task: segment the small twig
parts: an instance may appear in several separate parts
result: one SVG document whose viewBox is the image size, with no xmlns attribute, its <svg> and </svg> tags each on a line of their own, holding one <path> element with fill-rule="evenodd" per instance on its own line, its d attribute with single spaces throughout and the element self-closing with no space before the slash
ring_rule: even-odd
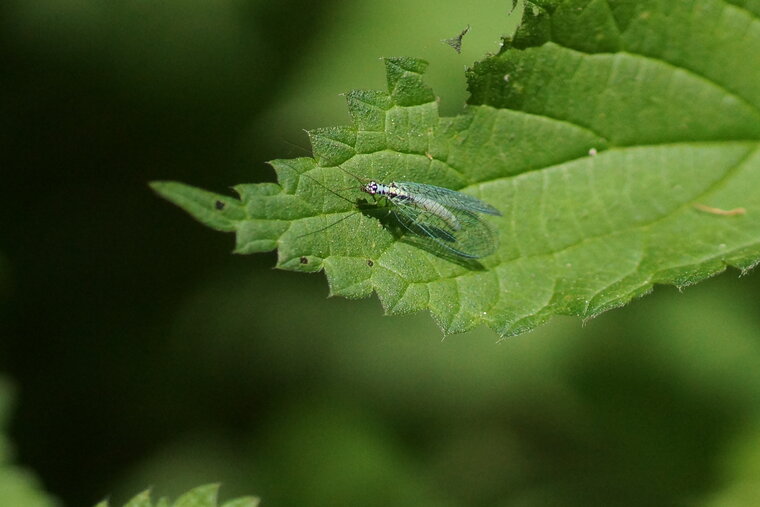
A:
<svg viewBox="0 0 760 507">
<path fill-rule="evenodd" d="M 695 203 L 693 206 L 698 209 L 705 212 L 717 215 L 728 216 L 733 216 L 742 215 L 746 214 L 746 209 L 741 207 L 732 209 L 730 210 L 726 210 L 709 206 L 699 203 Z"/>
</svg>

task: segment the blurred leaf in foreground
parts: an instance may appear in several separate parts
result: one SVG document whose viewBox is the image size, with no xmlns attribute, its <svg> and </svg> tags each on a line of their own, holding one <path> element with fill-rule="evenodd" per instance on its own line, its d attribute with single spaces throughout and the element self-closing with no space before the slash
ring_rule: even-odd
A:
<svg viewBox="0 0 760 507">
<path fill-rule="evenodd" d="M 527 331 L 558 313 L 588 318 L 649 292 L 656 282 L 686 286 L 723 271 L 729 265 L 747 271 L 760 259 L 760 222 L 752 218 L 760 209 L 760 88 L 760 8 L 742 8 L 716 0 L 591 3 L 578 0 L 527 2 L 521 27 L 499 54 L 480 61 L 467 73 L 471 95 L 467 110 L 453 118 L 439 118 L 434 94 L 421 80 L 426 62 L 407 58 L 387 59 L 388 93 L 355 90 L 346 94 L 354 125 L 311 131 L 314 158 L 272 161 L 279 183 L 237 185 L 238 200 L 173 182 L 154 182 L 153 189 L 214 229 L 236 233 L 238 254 L 278 250 L 278 268 L 309 272 L 325 270 L 332 294 L 355 298 L 377 293 L 387 313 L 396 314 L 428 309 L 446 333 L 462 332 L 484 323 L 505 337 Z M 368 179 L 421 182 L 470 193 L 499 208 L 505 216 L 490 222 L 498 228 L 501 240 L 498 252 L 477 262 L 463 262 L 435 254 L 369 213 L 359 213 L 357 183 L 340 168 Z M 706 211 L 739 209 L 745 212 L 731 215 Z"/>
<path fill-rule="evenodd" d="M 26 470 L 10 465 L 11 455 L 10 445 L 4 435 L 0 434 L 0 505 L 32 507 L 44 507 L 57 505 L 56 501 L 45 493 L 34 475 Z M 5 428 L 11 402 L 11 390 L 9 385 L 0 380 L 0 427 Z"/>
<path fill-rule="evenodd" d="M 213 484 L 197 487 L 186 493 L 172 503 L 166 498 L 161 498 L 156 503 L 152 502 L 150 498 L 150 491 L 145 491 L 137 495 L 124 505 L 127 507 L 217 507 L 217 497 L 219 485 Z M 257 507 L 259 503 L 259 499 L 252 497 L 243 497 L 223 503 L 220 507 Z M 107 501 L 99 502 L 96 507 L 109 507 L 110 503 Z"/>
</svg>

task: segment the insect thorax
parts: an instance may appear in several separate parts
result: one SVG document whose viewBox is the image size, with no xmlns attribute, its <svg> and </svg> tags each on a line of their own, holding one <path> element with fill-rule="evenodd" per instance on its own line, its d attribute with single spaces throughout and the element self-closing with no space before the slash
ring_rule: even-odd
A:
<svg viewBox="0 0 760 507">
<path fill-rule="evenodd" d="M 394 181 L 387 185 L 375 181 L 371 181 L 362 187 L 362 191 L 363 191 L 371 195 L 378 195 L 390 198 L 407 198 L 408 194 L 398 187 Z"/>
<path fill-rule="evenodd" d="M 380 192 L 380 187 L 384 186 L 379 184 L 375 181 L 370 181 L 362 187 L 362 191 L 363 191 L 371 195 L 374 195 Z"/>
</svg>

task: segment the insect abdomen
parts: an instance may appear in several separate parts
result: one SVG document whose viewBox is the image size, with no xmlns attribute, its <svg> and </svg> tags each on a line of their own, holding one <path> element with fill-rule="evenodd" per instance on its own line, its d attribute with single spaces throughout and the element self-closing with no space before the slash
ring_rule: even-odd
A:
<svg viewBox="0 0 760 507">
<path fill-rule="evenodd" d="M 428 212 L 436 216 L 448 224 L 455 231 L 460 229 L 460 224 L 456 216 L 442 205 L 433 199 L 419 195 L 408 193 L 398 187 L 394 182 L 389 185 L 379 185 L 377 193 L 387 197 L 392 200 L 403 201 L 418 208 Z"/>
<path fill-rule="evenodd" d="M 427 211 L 443 220 L 454 230 L 459 230 L 460 226 L 459 222 L 455 215 L 439 203 L 432 199 L 424 197 L 415 196 L 409 200 L 417 207 L 426 211 Z"/>
</svg>

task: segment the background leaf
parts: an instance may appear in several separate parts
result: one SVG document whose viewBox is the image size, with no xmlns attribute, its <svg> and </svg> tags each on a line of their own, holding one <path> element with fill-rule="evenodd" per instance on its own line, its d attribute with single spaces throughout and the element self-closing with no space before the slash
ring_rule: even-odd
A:
<svg viewBox="0 0 760 507">
<path fill-rule="evenodd" d="M 125 507 L 218 507 L 217 498 L 219 485 L 213 484 L 196 487 L 179 497 L 176 501 L 172 502 L 164 496 L 154 503 L 150 498 L 150 490 L 142 492 L 134 497 L 125 504 Z M 241 497 L 224 503 L 219 507 L 257 507 L 259 503 L 259 499 L 252 497 Z M 110 503 L 107 501 L 99 502 L 96 507 L 109 507 Z"/>
<path fill-rule="evenodd" d="M 279 184 L 239 185 L 240 203 L 220 212 L 225 216 L 246 214 L 221 228 L 212 205 L 223 197 L 208 194 L 204 200 L 187 203 L 182 196 L 196 191 L 175 183 L 154 185 L 155 189 L 213 228 L 237 231 L 237 252 L 246 253 L 278 249 L 278 267 L 301 271 L 325 270 L 332 294 L 363 298 L 375 290 L 387 312 L 399 314 L 428 308 L 445 333 L 462 332 L 484 322 L 504 336 L 527 331 L 556 313 L 589 317 L 650 291 L 656 282 L 686 286 L 724 270 L 727 265 L 749 270 L 760 257 L 760 224 L 751 218 L 758 211 L 760 115 L 760 65 L 746 65 L 760 56 L 760 24 L 754 11 L 714 0 L 687 2 L 528 2 L 522 26 L 499 54 L 477 63 L 468 73 L 471 105 L 457 118 L 439 118 L 433 94 L 420 78 L 427 64 L 408 58 L 386 59 L 388 93 L 357 91 L 346 94 L 354 126 L 311 131 L 314 158 L 273 161 Z M 370 179 L 425 182 L 471 193 L 503 210 L 504 219 L 492 221 L 500 230 L 501 250 L 476 266 L 452 262 L 412 245 L 323 188 L 344 189 L 356 183 L 335 166 Z M 716 215 L 694 207 L 701 205 L 722 209 L 743 209 L 737 216 Z"/>
<path fill-rule="evenodd" d="M 0 505 L 15 505 L 27 507 L 48 507 L 57 505 L 57 502 L 42 489 L 35 475 L 31 472 L 11 464 L 12 458 L 11 446 L 4 433 L 10 414 L 11 401 L 12 395 L 10 385 L 0 378 L 0 427 L 4 431 L 0 436 Z"/>
</svg>

